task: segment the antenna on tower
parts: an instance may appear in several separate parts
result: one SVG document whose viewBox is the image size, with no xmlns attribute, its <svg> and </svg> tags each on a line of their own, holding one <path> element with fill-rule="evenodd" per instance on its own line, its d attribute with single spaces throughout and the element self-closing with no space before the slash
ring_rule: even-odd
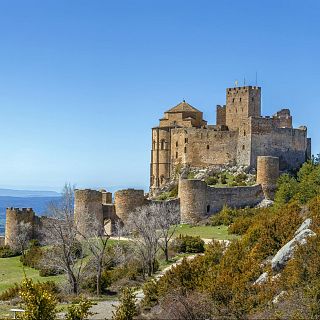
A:
<svg viewBox="0 0 320 320">
<path fill-rule="evenodd" d="M 258 75 L 256 70 L 255 79 L 255 86 L 257 86 L 258 79 Z"/>
<path fill-rule="evenodd" d="M 246 86 L 246 78 L 244 76 L 244 86 Z"/>
</svg>

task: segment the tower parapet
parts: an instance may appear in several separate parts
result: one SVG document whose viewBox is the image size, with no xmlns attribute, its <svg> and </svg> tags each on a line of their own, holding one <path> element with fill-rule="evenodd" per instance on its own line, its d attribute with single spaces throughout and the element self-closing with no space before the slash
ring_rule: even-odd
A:
<svg viewBox="0 0 320 320">
<path fill-rule="evenodd" d="M 114 199 L 115 209 L 117 216 L 125 223 L 128 217 L 129 213 L 133 211 L 138 207 L 144 206 L 145 202 L 144 192 L 143 190 L 131 189 L 126 189 L 124 190 L 120 190 L 116 192 L 115 193 Z"/>
<path fill-rule="evenodd" d="M 261 184 L 264 194 L 267 199 L 274 199 L 274 198 L 276 187 L 277 180 L 279 176 L 279 159 L 278 157 L 266 156 L 258 156 L 257 159 L 257 184 Z"/>
<path fill-rule="evenodd" d="M 11 247 L 15 247 L 17 245 L 16 240 L 17 235 L 19 231 L 19 224 L 23 222 L 24 223 L 29 223 L 31 227 L 30 228 L 30 236 L 29 234 L 30 239 L 32 238 L 34 233 L 35 215 L 33 209 L 29 208 L 12 208 L 12 207 L 6 209 L 6 215 L 5 238 L 5 245 L 7 245 Z"/>
<path fill-rule="evenodd" d="M 102 193 L 98 191 L 89 189 L 85 189 L 83 190 L 75 190 L 75 196 L 74 217 L 75 223 L 78 229 L 81 234 L 90 234 L 93 224 L 98 224 L 97 227 L 103 230 L 103 218 L 102 197 Z M 93 222 L 96 221 L 96 223 Z"/>
<path fill-rule="evenodd" d="M 185 179 L 179 179 L 179 193 L 180 203 L 181 223 L 189 223 L 193 224 L 205 218 L 205 214 L 207 210 L 207 184 L 203 181 L 199 180 Z"/>
</svg>

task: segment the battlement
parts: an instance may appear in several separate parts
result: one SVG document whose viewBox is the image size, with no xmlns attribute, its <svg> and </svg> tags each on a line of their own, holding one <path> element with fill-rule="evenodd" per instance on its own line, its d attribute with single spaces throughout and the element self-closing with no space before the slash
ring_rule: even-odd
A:
<svg viewBox="0 0 320 320">
<path fill-rule="evenodd" d="M 238 87 L 234 87 L 228 88 L 226 89 L 227 93 L 232 93 L 247 92 L 247 90 L 261 90 L 261 87 L 257 86 L 240 86 Z"/>
</svg>

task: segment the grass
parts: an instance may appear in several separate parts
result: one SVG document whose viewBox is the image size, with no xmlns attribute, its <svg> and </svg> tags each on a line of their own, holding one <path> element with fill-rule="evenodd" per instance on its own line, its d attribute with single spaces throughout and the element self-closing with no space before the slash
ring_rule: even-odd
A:
<svg viewBox="0 0 320 320">
<path fill-rule="evenodd" d="M 183 235 L 198 236 L 205 239 L 227 240 L 235 239 L 238 236 L 228 234 L 228 227 L 223 225 L 219 226 L 193 226 L 186 224 L 182 224 L 177 226 L 177 228 L 175 232 L 175 236 Z"/>
<path fill-rule="evenodd" d="M 45 282 L 50 280 L 55 281 L 61 281 L 64 277 L 63 275 L 44 277 L 39 277 L 39 271 L 29 267 L 24 267 L 20 261 L 20 256 L 15 257 L 7 258 L 0 258 L 0 292 L 2 292 L 10 287 L 15 283 L 21 283 L 25 275 L 29 278 L 31 278 L 35 281 Z"/>
</svg>

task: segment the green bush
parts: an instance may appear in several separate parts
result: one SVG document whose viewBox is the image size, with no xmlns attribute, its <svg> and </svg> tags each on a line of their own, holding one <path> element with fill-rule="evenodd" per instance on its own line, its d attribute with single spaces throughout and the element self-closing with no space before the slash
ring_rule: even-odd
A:
<svg viewBox="0 0 320 320">
<path fill-rule="evenodd" d="M 209 176 L 211 177 L 207 177 L 205 180 L 205 181 L 207 184 L 208 185 L 216 185 L 218 182 L 218 178 L 215 176 Z"/>
<path fill-rule="evenodd" d="M 43 277 L 55 276 L 63 273 L 63 271 L 58 269 L 59 268 L 50 267 L 46 267 L 42 266 L 42 268 L 41 266 L 39 270 L 39 274 L 42 278 Z"/>
<path fill-rule="evenodd" d="M 236 175 L 235 178 L 235 182 L 240 183 L 244 183 L 245 185 L 245 181 L 247 178 L 247 174 L 245 173 L 240 173 Z"/>
<path fill-rule="evenodd" d="M 19 251 L 12 249 L 8 246 L 7 245 L 5 246 L 1 246 L 0 249 L 0 258 L 5 258 L 17 256 L 21 254 Z"/>
<path fill-rule="evenodd" d="M 227 184 L 227 177 L 225 173 L 222 173 L 220 176 L 220 183 L 223 184 Z"/>
<path fill-rule="evenodd" d="M 97 290 L 96 285 L 97 287 L 97 280 L 96 275 L 93 275 L 88 277 L 83 281 L 82 285 L 82 289 L 95 294 Z M 112 282 L 110 271 L 106 270 L 103 273 L 102 271 L 101 280 L 101 284 L 100 282 L 101 289 L 101 293 L 106 293 Z"/>
<path fill-rule="evenodd" d="M 150 308 L 154 306 L 158 303 L 158 287 L 156 281 L 153 279 L 146 281 L 145 284 L 143 286 L 144 300 L 143 298 L 142 305 L 146 308 Z"/>
<path fill-rule="evenodd" d="M 16 282 L 12 287 L 10 287 L 6 290 L 0 294 L 0 300 L 3 301 L 7 301 L 13 299 L 13 298 L 18 297 L 19 293 L 20 287 Z"/>
<path fill-rule="evenodd" d="M 197 237 L 186 235 L 179 235 L 179 237 L 174 240 L 173 245 L 176 251 L 180 253 L 200 253 L 204 252 L 205 248 L 204 247 L 204 242 L 198 235 Z"/>
<path fill-rule="evenodd" d="M 24 266 L 27 266 L 33 268 L 39 269 L 40 267 L 40 262 L 42 258 L 43 255 L 42 250 L 39 246 L 33 246 L 35 245 L 31 246 L 29 250 L 28 249 L 24 255 L 20 257 L 20 260 Z"/>
<path fill-rule="evenodd" d="M 113 316 L 112 319 L 115 320 L 132 320 L 137 314 L 136 300 L 135 295 L 133 289 L 129 288 L 124 288 L 121 294 L 120 299 L 120 305 L 117 307 L 115 312 L 113 312 Z"/>
<path fill-rule="evenodd" d="M 76 300 L 68 307 L 67 312 L 65 319 L 66 320 L 83 320 L 89 318 L 87 317 L 95 314 L 89 311 L 94 304 L 93 302 L 89 300 L 84 298 L 81 298 Z"/>
</svg>

